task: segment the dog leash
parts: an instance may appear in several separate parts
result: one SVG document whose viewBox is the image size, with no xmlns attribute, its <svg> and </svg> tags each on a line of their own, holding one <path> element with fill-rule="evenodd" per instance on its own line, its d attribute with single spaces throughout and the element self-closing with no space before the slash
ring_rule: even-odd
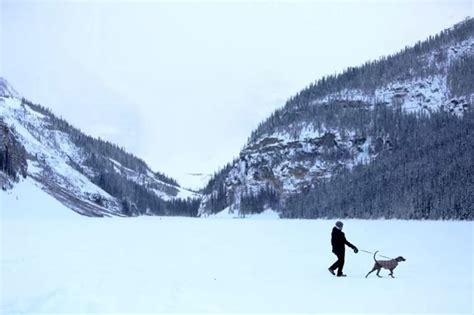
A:
<svg viewBox="0 0 474 315">
<path fill-rule="evenodd" d="M 359 249 L 359 251 L 374 255 L 374 253 L 372 252 L 361 249 Z M 393 259 L 379 254 L 377 255 L 383 258 L 389 259 Z"/>
</svg>

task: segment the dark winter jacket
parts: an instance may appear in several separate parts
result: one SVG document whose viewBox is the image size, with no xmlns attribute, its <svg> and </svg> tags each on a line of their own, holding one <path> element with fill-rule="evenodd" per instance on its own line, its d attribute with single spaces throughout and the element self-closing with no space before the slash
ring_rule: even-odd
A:
<svg viewBox="0 0 474 315">
<path fill-rule="evenodd" d="M 337 255 L 344 255 L 345 253 L 345 245 L 349 246 L 350 248 L 355 249 L 356 247 L 352 244 L 346 240 L 345 235 L 342 231 L 336 227 L 334 227 L 332 231 L 332 235 L 331 239 L 332 249 L 333 253 Z"/>
</svg>

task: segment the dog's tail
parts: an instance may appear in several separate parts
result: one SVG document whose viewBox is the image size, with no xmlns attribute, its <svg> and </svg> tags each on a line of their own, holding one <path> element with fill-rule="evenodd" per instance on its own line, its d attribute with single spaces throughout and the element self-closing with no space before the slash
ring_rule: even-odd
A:
<svg viewBox="0 0 474 315">
<path fill-rule="evenodd" d="M 376 250 L 373 257 L 375 262 L 377 263 L 376 257 L 375 259 L 377 253 L 379 252 L 377 251 Z"/>
</svg>

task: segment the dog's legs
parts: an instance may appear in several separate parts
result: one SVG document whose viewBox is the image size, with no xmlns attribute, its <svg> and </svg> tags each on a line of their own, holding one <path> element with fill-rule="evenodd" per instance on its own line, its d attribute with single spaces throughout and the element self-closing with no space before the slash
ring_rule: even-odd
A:
<svg viewBox="0 0 474 315">
<path fill-rule="evenodd" d="M 365 277 L 367 278 L 369 274 L 375 271 L 376 270 L 378 269 L 374 266 L 374 267 Z"/>
</svg>

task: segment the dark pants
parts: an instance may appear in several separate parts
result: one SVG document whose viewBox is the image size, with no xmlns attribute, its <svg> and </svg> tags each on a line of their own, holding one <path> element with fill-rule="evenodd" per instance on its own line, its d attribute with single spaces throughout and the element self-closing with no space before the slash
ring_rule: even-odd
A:
<svg viewBox="0 0 474 315">
<path fill-rule="evenodd" d="M 330 267 L 331 270 L 335 270 L 338 269 L 337 274 L 339 276 L 343 274 L 343 268 L 345 260 L 345 253 L 333 253 L 337 256 L 338 260 Z"/>
</svg>

